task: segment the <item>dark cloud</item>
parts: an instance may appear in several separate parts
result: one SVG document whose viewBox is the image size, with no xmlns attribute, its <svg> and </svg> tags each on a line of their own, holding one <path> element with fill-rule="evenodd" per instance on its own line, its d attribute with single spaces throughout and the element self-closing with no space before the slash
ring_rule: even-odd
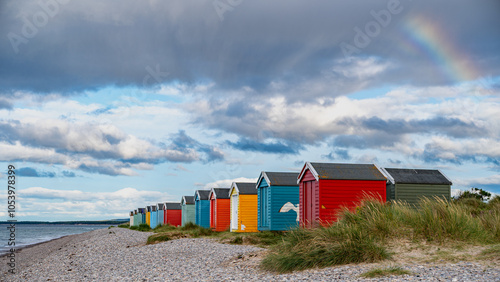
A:
<svg viewBox="0 0 500 282">
<path fill-rule="evenodd" d="M 64 170 L 66 171 L 62 171 L 62 173 L 64 177 L 68 177 L 73 178 L 71 177 L 76 177 L 76 174 L 74 172 L 68 171 Z"/>
<path fill-rule="evenodd" d="M 439 133 L 457 138 L 466 138 L 472 136 L 480 136 L 486 134 L 486 129 L 480 127 L 472 123 L 468 123 L 456 118 L 448 118 L 440 116 L 428 119 L 418 120 L 412 120 L 406 121 L 402 119 L 394 119 L 384 120 L 378 117 L 373 117 L 361 121 L 362 126 L 368 129 L 385 132 L 389 134 L 396 135 L 412 133 Z"/>
<path fill-rule="evenodd" d="M 0 99 L 0 110 L 3 109 L 11 110 L 13 108 L 13 104 L 7 100 L 5 99 Z"/>
<path fill-rule="evenodd" d="M 119 6 L 94 0 L 84 1 L 73 0 L 61 5 L 49 16 L 37 2 L 15 1 L 0 4 L 0 66 L 0 92 L 8 94 L 20 90 L 49 93 L 53 92 L 72 93 L 76 91 L 98 89 L 107 85 L 126 86 L 131 85 L 146 86 L 167 81 L 194 83 L 201 80 L 213 80 L 219 89 L 238 89 L 247 85 L 259 93 L 270 86 L 272 81 L 281 81 L 288 85 L 285 90 L 317 78 L 335 66 L 334 61 L 345 58 L 340 44 L 355 44 L 356 27 L 365 32 L 368 24 L 376 21 L 372 13 L 387 10 L 388 1 L 367 1 L 362 4 L 351 1 L 319 1 L 312 4 L 297 0 L 259 1 L 245 1 L 224 15 L 222 22 L 210 1 L 121 1 Z M 498 75 L 500 39 L 497 35 L 500 23 L 497 13 L 500 5 L 496 0 L 482 1 L 481 5 L 468 1 L 410 1 L 400 0 L 402 11 L 391 16 L 391 21 L 371 38 L 366 46 L 359 46 L 356 56 L 375 56 L 393 62 L 396 67 L 375 79 L 365 79 L 363 84 L 375 86 L 390 83 L 430 84 L 449 83 L 451 78 L 446 75 L 446 66 L 436 65 L 431 56 L 411 47 L 410 35 L 403 27 L 413 17 L 424 17 L 429 25 L 447 35 L 448 45 L 465 54 L 460 60 L 470 59 L 477 69 L 488 75 Z M 345 92 L 356 88 L 358 79 L 338 89 Z M 48 21 L 37 23 L 33 16 L 43 19 L 44 12 Z M 290 92 L 298 98 L 306 98 L 303 94 Z M 334 71 L 331 78 L 335 80 L 339 73 Z M 311 90 L 309 95 L 317 95 Z"/>
<path fill-rule="evenodd" d="M 24 167 L 22 168 L 17 169 L 16 173 L 18 176 L 27 177 L 43 177 L 52 178 L 56 176 L 55 172 L 40 171 L 30 167 Z"/>
<path fill-rule="evenodd" d="M 344 160 L 349 160 L 352 158 L 347 150 L 343 149 L 337 149 L 333 151 L 326 155 L 321 156 L 325 158 L 326 158 L 332 161 Z"/>
<path fill-rule="evenodd" d="M 401 140 L 401 136 L 394 135 L 390 135 L 383 132 L 374 132 L 374 133 L 355 135 L 339 135 L 334 139 L 333 144 L 334 147 L 349 148 L 365 149 L 370 148 L 379 148 L 385 146 L 392 146 Z"/>
<path fill-rule="evenodd" d="M 227 141 L 226 143 L 232 147 L 239 150 L 246 151 L 250 151 L 266 153 L 285 154 L 298 154 L 300 150 L 304 149 L 304 146 L 300 144 L 290 142 L 286 143 L 278 141 L 265 143 L 266 142 L 260 142 L 246 138 L 241 138 L 236 142 Z"/>
<path fill-rule="evenodd" d="M 171 144 L 167 148 L 181 152 L 186 153 L 186 154 L 194 150 L 195 151 L 203 153 L 206 156 L 201 160 L 207 162 L 220 161 L 224 159 L 224 153 L 214 146 L 204 144 L 198 141 L 187 135 L 184 130 L 181 130 L 177 133 L 172 135 L 171 140 Z M 183 160 L 181 159 L 176 161 L 183 162 L 181 161 L 188 162 L 193 161 L 188 159 Z"/>
</svg>

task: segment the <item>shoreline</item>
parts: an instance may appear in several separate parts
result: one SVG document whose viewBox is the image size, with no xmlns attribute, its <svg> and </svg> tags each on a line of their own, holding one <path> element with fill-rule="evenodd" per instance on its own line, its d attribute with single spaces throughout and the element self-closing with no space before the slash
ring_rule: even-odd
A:
<svg viewBox="0 0 500 282">
<path fill-rule="evenodd" d="M 99 230 L 103 230 L 103 228 L 75 234 L 65 235 L 45 241 L 32 244 L 17 248 L 15 253 L 16 263 L 16 273 L 35 264 L 41 264 L 52 254 L 62 249 L 72 243 L 79 242 L 87 239 L 91 237 L 91 233 Z M 0 255 L 0 281 L 4 281 L 1 276 L 10 275 L 7 271 L 11 268 L 7 264 L 8 259 L 7 255 L 10 253 Z"/>
<path fill-rule="evenodd" d="M 96 229 L 79 233 L 63 235 L 61 236 L 52 238 L 38 242 L 34 243 L 32 243 L 17 247 L 15 247 L 16 251 L 16 254 L 22 250 L 46 243 L 56 240 L 64 238 L 70 236 L 78 235 L 94 231 L 94 230 L 105 229 L 112 225 L 109 225 L 103 224 L 101 228 Z M 5 246 L 6 250 L 6 252 L 4 253 L 0 253 L 0 258 L 1 258 L 9 254 L 10 252 L 9 253 L 10 248 L 7 247 L 9 246 Z M 79 226 L 83 225 L 94 226 L 99 226 L 96 224 L 73 224 L 71 225 Z M 45 224 L 36 224 L 39 225 L 47 225 Z"/>
<path fill-rule="evenodd" d="M 76 234 L 64 235 L 60 237 L 54 238 L 44 241 L 26 245 L 19 247 L 15 247 L 16 251 L 16 254 L 21 251 L 27 249 L 43 244 L 51 242 L 57 240 L 65 238 L 65 237 L 79 235 L 85 233 L 90 232 L 92 231 L 89 231 L 85 232 Z M 4 254 L 0 254 L 0 258 L 4 258 L 3 257 L 8 255 L 10 253 L 8 252 Z"/>
</svg>

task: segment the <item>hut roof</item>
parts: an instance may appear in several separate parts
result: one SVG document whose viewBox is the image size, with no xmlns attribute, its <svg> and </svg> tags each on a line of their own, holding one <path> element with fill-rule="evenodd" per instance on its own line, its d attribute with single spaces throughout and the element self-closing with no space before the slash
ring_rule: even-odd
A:
<svg viewBox="0 0 500 282">
<path fill-rule="evenodd" d="M 192 196 L 183 196 L 181 202 L 182 203 L 186 204 L 187 205 L 194 204 L 195 202 L 194 198 L 196 197 Z"/>
<path fill-rule="evenodd" d="M 246 194 L 257 194 L 256 185 L 256 183 L 246 182 L 233 182 L 233 183 L 230 190 L 228 194 L 229 197 L 232 190 L 233 189 L 237 189 L 239 194 L 245 195 Z"/>
<path fill-rule="evenodd" d="M 209 198 L 210 190 L 198 190 L 195 192 L 195 196 L 197 193 L 199 200 L 209 200 Z"/>
<path fill-rule="evenodd" d="M 166 209 L 169 210 L 180 210 L 181 208 L 181 204 L 179 203 L 165 203 Z"/>
<path fill-rule="evenodd" d="M 407 169 L 389 168 L 385 168 L 385 172 L 386 170 L 390 176 L 389 179 L 394 184 L 398 183 L 405 184 L 431 184 L 452 185 L 452 183 L 442 172 L 438 170 L 424 169 Z"/>
<path fill-rule="evenodd" d="M 229 199 L 229 196 L 230 188 L 212 188 L 210 194 L 210 198 L 212 194 L 215 194 L 215 198 L 220 199 Z"/>
<path fill-rule="evenodd" d="M 268 172 L 262 171 L 258 181 L 256 187 L 258 187 L 263 179 L 265 179 L 269 186 L 273 185 L 274 186 L 297 186 L 297 179 L 299 175 L 299 173 L 291 172 Z"/>
<path fill-rule="evenodd" d="M 386 180 L 386 178 L 374 164 L 355 164 L 333 163 L 326 163 L 306 162 L 303 169 L 299 176 L 298 181 L 300 181 L 308 168 L 317 180 L 321 179 L 344 180 Z"/>
<path fill-rule="evenodd" d="M 158 210 L 163 210 L 164 208 L 164 204 L 163 203 L 159 203 L 157 204 Z"/>
<path fill-rule="evenodd" d="M 156 205 L 152 205 L 151 207 L 152 211 L 157 211 L 157 206 Z"/>
</svg>

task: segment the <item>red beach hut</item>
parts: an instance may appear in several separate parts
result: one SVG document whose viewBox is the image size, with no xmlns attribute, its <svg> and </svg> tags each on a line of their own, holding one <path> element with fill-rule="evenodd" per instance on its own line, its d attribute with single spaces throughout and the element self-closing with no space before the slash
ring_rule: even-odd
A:
<svg viewBox="0 0 500 282">
<path fill-rule="evenodd" d="M 181 205 L 180 203 L 165 203 L 164 208 L 164 224 L 169 224 L 175 226 L 181 226 L 182 222 L 182 218 Z"/>
<path fill-rule="evenodd" d="M 230 225 L 230 209 L 229 188 L 212 188 L 209 195 L 210 203 L 210 228 L 215 231 L 219 232 L 228 230 Z"/>
<path fill-rule="evenodd" d="M 310 227 L 315 224 L 320 223 L 325 226 L 335 221 L 337 212 L 343 207 L 354 208 L 359 202 L 365 194 L 371 195 L 379 197 L 381 201 L 386 201 L 386 179 L 384 176 L 374 164 L 347 164 L 306 162 L 301 172 L 298 177 L 299 190 L 300 194 L 299 199 L 299 213 L 301 225 L 305 227 Z"/>
</svg>

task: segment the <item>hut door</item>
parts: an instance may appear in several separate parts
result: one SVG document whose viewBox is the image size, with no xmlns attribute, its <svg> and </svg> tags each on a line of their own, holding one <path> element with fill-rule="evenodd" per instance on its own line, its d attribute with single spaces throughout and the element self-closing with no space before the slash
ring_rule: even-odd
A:
<svg viewBox="0 0 500 282">
<path fill-rule="evenodd" d="M 211 203 L 210 210 L 211 213 L 210 220 L 211 221 L 210 224 L 211 227 L 215 227 L 216 222 L 216 218 L 215 205 L 216 200 L 211 200 L 210 203 Z"/>
<path fill-rule="evenodd" d="M 231 196 L 231 213 L 232 211 L 231 220 L 232 218 L 231 225 L 231 229 L 237 230 L 238 228 L 238 195 L 236 194 Z"/>
<path fill-rule="evenodd" d="M 314 181 L 307 181 L 305 182 L 304 183 L 304 223 L 306 227 L 311 227 L 314 220 L 315 210 L 315 200 Z"/>
<path fill-rule="evenodd" d="M 268 189 L 267 187 L 265 188 L 259 188 L 261 189 L 260 198 L 261 202 L 259 203 L 261 208 L 260 213 L 261 211 L 261 218 L 260 216 L 261 222 L 261 226 L 266 227 L 269 225 L 268 220 Z"/>
</svg>

